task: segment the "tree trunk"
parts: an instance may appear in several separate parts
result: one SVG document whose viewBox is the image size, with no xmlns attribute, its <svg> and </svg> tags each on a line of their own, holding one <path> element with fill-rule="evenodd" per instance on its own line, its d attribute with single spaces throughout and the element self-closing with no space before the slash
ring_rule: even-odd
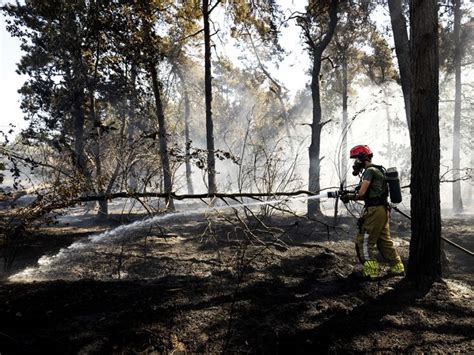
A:
<svg viewBox="0 0 474 355">
<path fill-rule="evenodd" d="M 96 138 L 94 156 L 96 172 L 96 176 L 95 177 L 97 189 L 96 189 L 99 194 L 103 194 L 105 193 L 103 177 L 102 176 L 101 146 L 101 122 L 97 118 L 95 110 L 95 100 L 94 96 L 93 91 L 89 91 L 89 117 L 90 121 L 94 124 L 96 131 L 97 136 Z M 100 218 L 106 218 L 108 215 L 108 200 L 102 200 L 98 202 L 99 208 L 97 214 Z"/>
<path fill-rule="evenodd" d="M 130 80 L 131 82 L 131 93 L 129 103 L 129 119 L 127 129 L 127 137 L 129 149 L 130 151 L 134 142 L 136 119 L 137 100 L 136 83 L 136 77 L 137 73 L 136 70 L 136 66 L 132 63 Z M 129 169 L 128 176 L 128 189 L 131 191 L 137 191 L 138 186 L 135 167 L 132 159 L 131 158 L 132 163 Z M 133 154 L 132 152 L 129 154 Z"/>
<path fill-rule="evenodd" d="M 144 49 L 147 55 L 146 62 L 147 69 L 152 81 L 152 86 L 155 102 L 156 115 L 158 120 L 159 150 L 163 173 L 163 178 L 162 182 L 165 194 L 171 194 L 172 190 L 172 177 L 167 146 L 167 135 L 163 105 L 161 97 L 160 87 L 161 85 L 159 81 L 156 66 L 158 60 L 156 55 L 157 49 L 153 46 Z M 145 15 L 142 20 L 145 43 L 151 45 L 155 36 L 152 25 L 147 17 Z M 172 197 L 166 197 L 166 208 L 169 210 L 174 210 L 174 205 Z M 146 15 L 150 16 L 153 12 L 148 2 L 143 2 Z"/>
<path fill-rule="evenodd" d="M 84 91 L 82 88 L 78 88 L 74 96 L 75 98 L 73 105 L 74 129 L 74 135 L 75 139 L 74 146 L 74 162 L 77 169 L 80 174 L 87 177 L 87 169 L 84 148 L 84 129 L 85 117 L 83 105 L 85 97 Z"/>
<path fill-rule="evenodd" d="M 206 131 L 207 151 L 208 187 L 208 193 L 212 194 L 217 192 L 216 179 L 214 138 L 213 133 L 213 123 L 211 106 L 212 102 L 212 92 L 211 59 L 210 30 L 209 17 L 210 13 L 209 4 L 209 0 L 203 0 L 202 4 L 202 8 L 204 27 L 204 33 L 205 51 L 204 55 L 205 63 L 205 95 L 206 117 Z"/>
<path fill-rule="evenodd" d="M 471 169 L 473 169 L 474 169 L 474 122 L 471 122 L 471 129 L 470 142 L 471 150 L 470 148 L 471 153 L 470 158 L 470 165 Z M 473 184 L 472 182 L 468 184 L 468 194 L 469 206 L 474 209 L 474 203 Z M 472 174 L 472 170 L 471 170 L 471 174 Z"/>
<path fill-rule="evenodd" d="M 190 150 L 191 142 L 189 129 L 190 109 L 190 104 L 189 97 L 187 89 L 184 89 L 184 112 L 185 134 L 185 152 L 186 156 L 185 165 L 186 172 L 187 190 L 189 194 L 193 194 L 194 192 L 192 177 L 192 172 L 190 158 L 190 154 L 191 154 Z"/>
<path fill-rule="evenodd" d="M 438 17 L 436 0 L 410 0 L 411 47 L 410 51 L 412 83 L 411 100 L 411 111 L 412 115 L 411 130 L 412 152 L 411 169 L 411 227 L 412 233 L 408 266 L 407 279 L 419 285 L 426 285 L 441 277 L 441 242 L 440 187 L 439 183 L 440 169 L 440 143 L 438 110 L 439 90 L 438 86 L 439 72 L 438 43 Z"/>
<path fill-rule="evenodd" d="M 309 190 L 316 193 L 320 191 L 320 149 L 321 127 L 321 114 L 320 91 L 320 85 L 319 78 L 321 66 L 321 52 L 320 56 L 314 55 L 311 86 L 313 107 L 312 114 L 313 119 L 311 137 L 311 144 L 309 148 L 309 157 L 310 161 L 309 168 Z M 321 213 L 319 200 L 308 200 L 308 215 L 311 216 Z"/>
<path fill-rule="evenodd" d="M 389 9 L 396 52 L 399 69 L 401 83 L 405 106 L 405 111 L 408 128 L 410 131 L 411 124 L 410 101 L 411 90 L 410 87 L 411 78 L 410 67 L 410 49 L 405 16 L 403 15 L 402 0 L 388 0 Z"/>
<path fill-rule="evenodd" d="M 460 148 L 461 136 L 460 132 L 461 118 L 461 105 L 462 101 L 461 94 L 461 53 L 460 30 L 461 23 L 460 0 L 452 0 L 454 9 L 454 27 L 453 31 L 454 39 L 454 58 L 455 82 L 455 102 L 453 128 L 453 182 L 452 205 L 454 213 L 463 213 L 463 204 L 461 194 L 460 167 Z"/>
<path fill-rule="evenodd" d="M 348 65 L 346 56 L 344 54 L 342 64 L 342 133 L 343 131 L 341 146 L 342 153 L 340 159 L 341 175 L 344 182 L 346 181 L 348 168 L 348 150 L 347 146 L 348 114 Z"/>
<path fill-rule="evenodd" d="M 313 62 L 311 88 L 313 107 L 312 111 L 311 142 L 309 149 L 309 168 L 308 187 L 309 191 L 316 192 L 320 192 L 320 144 L 322 125 L 321 114 L 320 89 L 320 81 L 321 60 L 323 53 L 333 36 L 337 23 L 337 10 L 338 0 L 332 0 L 330 5 L 329 12 L 330 20 L 327 31 L 319 43 L 314 43 L 311 37 L 310 40 L 313 44 L 311 49 L 313 58 Z M 320 204 L 320 200 L 308 200 L 307 210 L 308 216 L 313 216 L 321 213 Z"/>
<path fill-rule="evenodd" d="M 167 146 L 167 133 L 165 123 L 165 119 L 160 89 L 160 85 L 158 81 L 156 68 L 154 63 L 149 63 L 149 70 L 152 80 L 152 84 L 155 101 L 156 111 L 156 115 L 158 119 L 159 129 L 159 145 L 161 164 L 162 162 L 164 191 L 167 194 L 171 194 L 172 190 L 172 177 Z M 166 197 L 167 209 L 174 210 L 173 198 Z"/>
<path fill-rule="evenodd" d="M 190 110 L 190 105 L 189 94 L 185 83 L 184 76 L 180 67 L 179 64 L 175 64 L 176 72 L 180 80 L 181 84 L 184 103 L 184 116 L 185 138 L 185 156 L 186 154 L 185 163 L 185 173 L 186 177 L 187 187 L 188 194 L 193 194 L 194 192 L 192 177 L 192 172 L 190 160 L 190 146 L 191 144 L 189 128 Z"/>
</svg>

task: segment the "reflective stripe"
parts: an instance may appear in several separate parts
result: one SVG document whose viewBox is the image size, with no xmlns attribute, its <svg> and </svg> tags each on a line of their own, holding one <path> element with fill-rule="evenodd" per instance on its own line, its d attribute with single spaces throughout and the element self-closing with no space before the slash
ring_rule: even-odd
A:
<svg viewBox="0 0 474 355">
<path fill-rule="evenodd" d="M 369 260 L 370 259 L 368 251 L 368 244 L 369 234 L 367 232 L 364 234 L 363 245 L 363 253 L 365 260 Z"/>
</svg>

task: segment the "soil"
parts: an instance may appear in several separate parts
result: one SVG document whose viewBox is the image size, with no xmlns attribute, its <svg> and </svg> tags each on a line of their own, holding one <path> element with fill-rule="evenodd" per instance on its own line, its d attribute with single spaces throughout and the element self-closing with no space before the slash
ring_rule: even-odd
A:
<svg viewBox="0 0 474 355">
<path fill-rule="evenodd" d="M 0 274 L 0 353 L 140 353 L 208 353 L 263 352 L 267 353 L 412 352 L 472 353 L 474 349 L 473 294 L 473 257 L 445 244 L 445 249 L 451 273 L 428 289 L 420 290 L 399 277 L 384 277 L 375 282 L 365 282 L 354 273 L 360 269 L 351 240 L 354 232 L 353 221 L 348 218 L 340 219 L 339 229 L 333 230 L 324 224 L 293 217 L 276 217 L 248 225 L 254 233 L 250 233 L 235 216 L 209 216 L 206 220 L 184 218 L 164 226 L 154 226 L 142 234 L 135 232 L 129 238 L 85 250 L 82 259 L 74 259 L 74 264 L 66 264 L 59 274 L 68 279 L 25 283 L 8 281 L 7 277 L 35 264 L 42 255 L 53 255 L 73 242 L 122 223 L 112 219 L 104 222 L 83 218 L 75 224 L 38 228 L 19 244 L 12 268 Z M 471 250 L 474 246 L 472 217 L 444 220 L 443 235 Z M 395 215 L 392 225 L 394 240 L 404 260 L 408 258 L 409 224 Z"/>
</svg>

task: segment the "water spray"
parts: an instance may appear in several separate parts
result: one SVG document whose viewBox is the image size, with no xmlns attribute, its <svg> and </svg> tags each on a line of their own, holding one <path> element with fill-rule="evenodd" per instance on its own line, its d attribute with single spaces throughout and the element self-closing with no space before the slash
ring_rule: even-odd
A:
<svg viewBox="0 0 474 355">
<path fill-rule="evenodd" d="M 18 282 L 47 281 L 57 279 L 65 279 L 76 280 L 81 278 L 68 270 L 64 271 L 65 264 L 77 261 L 77 263 L 81 263 L 81 252 L 86 252 L 93 249 L 97 245 L 115 244 L 121 242 L 127 238 L 137 238 L 141 237 L 139 232 L 155 224 L 179 218 L 242 208 L 258 207 L 268 205 L 276 205 L 293 201 L 318 200 L 339 196 L 337 191 L 327 191 L 317 195 L 303 196 L 290 196 L 280 199 L 274 199 L 263 201 L 230 204 L 221 206 L 211 206 L 190 211 L 175 212 L 164 215 L 159 215 L 129 224 L 120 226 L 102 233 L 90 236 L 87 240 L 75 242 L 69 246 L 61 249 L 58 253 L 52 256 L 43 256 L 39 259 L 37 267 L 29 267 L 20 272 L 9 277 L 9 281 Z"/>
</svg>

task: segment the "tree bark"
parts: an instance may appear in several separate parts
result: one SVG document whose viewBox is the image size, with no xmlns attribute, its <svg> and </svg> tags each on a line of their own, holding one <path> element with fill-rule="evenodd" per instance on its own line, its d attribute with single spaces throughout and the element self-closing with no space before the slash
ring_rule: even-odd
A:
<svg viewBox="0 0 474 355">
<path fill-rule="evenodd" d="M 411 93 L 410 84 L 411 80 L 410 65 L 410 55 L 409 51 L 410 49 L 405 16 L 403 15 L 402 0 L 388 0 L 389 9 L 395 46 L 395 52 L 396 52 L 399 69 L 401 84 L 404 99 L 406 118 L 409 131 L 411 127 L 410 98 Z"/>
<path fill-rule="evenodd" d="M 461 48 L 460 33 L 461 21 L 460 0 L 452 0 L 453 5 L 454 23 L 453 36 L 454 34 L 454 57 L 455 85 L 455 98 L 453 128 L 453 180 L 452 201 L 453 213 L 459 213 L 463 212 L 463 204 L 461 194 L 460 167 L 460 148 L 461 136 L 460 132 L 461 118 L 461 106 L 462 102 L 461 93 Z"/>
<path fill-rule="evenodd" d="M 338 0 L 332 0 L 328 11 L 330 20 L 327 31 L 322 39 L 318 43 L 314 43 L 312 38 L 308 38 L 311 44 L 311 49 L 313 60 L 311 87 L 313 107 L 312 111 L 311 142 L 309 149 L 309 167 L 308 190 L 315 192 L 320 191 L 320 144 L 322 125 L 321 101 L 320 100 L 320 78 L 321 62 L 323 53 L 333 36 L 337 23 L 337 16 Z M 313 216 L 321 213 L 320 204 L 320 200 L 308 200 L 307 210 L 308 216 Z"/>
<path fill-rule="evenodd" d="M 206 133 L 207 151 L 208 187 L 209 194 L 217 193 L 216 179 L 215 156 L 215 151 L 213 130 L 212 105 L 212 89 L 211 56 L 210 31 L 209 17 L 210 13 L 209 4 L 209 0 L 203 0 L 202 4 L 202 8 L 204 27 L 204 43 L 205 51 L 204 55 L 205 65 L 205 96 L 206 118 Z"/>
<path fill-rule="evenodd" d="M 410 58 L 412 80 L 411 105 L 412 120 L 411 125 L 412 156 L 411 163 L 411 227 L 412 233 L 407 274 L 407 279 L 419 285 L 425 285 L 430 284 L 441 277 L 441 225 L 440 202 L 440 146 L 438 104 L 439 96 L 438 17 L 436 0 L 410 0 L 410 16 L 411 39 Z"/>
</svg>

